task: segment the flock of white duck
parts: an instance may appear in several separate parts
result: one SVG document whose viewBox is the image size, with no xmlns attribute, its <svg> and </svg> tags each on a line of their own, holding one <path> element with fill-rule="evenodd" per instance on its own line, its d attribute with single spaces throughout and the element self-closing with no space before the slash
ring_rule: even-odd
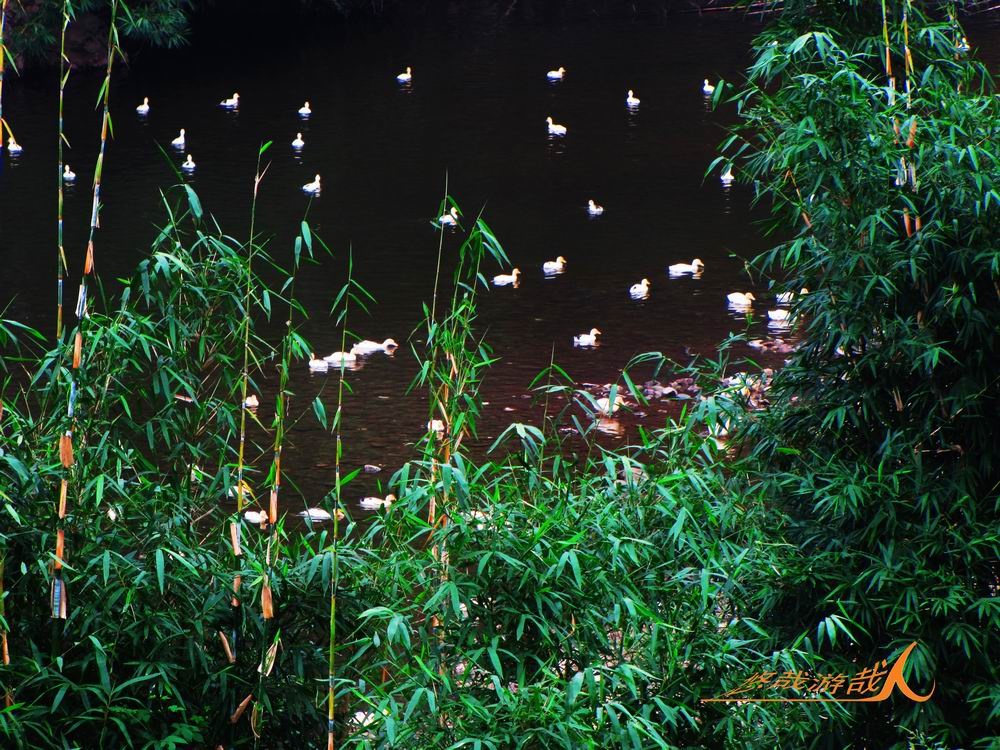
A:
<svg viewBox="0 0 1000 750">
<path fill-rule="evenodd" d="M 391 354 L 398 348 L 398 344 L 390 337 L 381 342 L 363 340 L 353 345 L 349 351 L 337 351 L 325 357 L 319 358 L 313 353 L 308 364 L 310 371 L 315 372 L 327 372 L 331 367 L 350 368 L 357 365 L 360 359 L 378 353 Z"/>
<path fill-rule="evenodd" d="M 381 353 L 392 355 L 398 345 L 391 337 L 381 342 L 366 340 L 356 343 L 347 351 L 338 351 L 321 358 L 312 353 L 308 366 L 311 372 L 321 373 L 333 368 L 355 368 L 362 358 Z M 689 263 L 673 263 L 666 268 L 670 278 L 688 276 L 699 277 L 705 268 L 705 263 L 696 257 Z M 745 312 L 750 310 L 756 298 L 749 292 L 734 292 L 726 295 L 730 308 Z M 595 327 L 588 332 L 574 336 L 573 342 L 576 347 L 596 347 L 601 331 Z M 561 255 L 542 264 L 542 272 L 548 276 L 561 274 L 566 270 L 567 260 Z M 621 396 L 596 400 L 597 409 L 604 414 L 614 414 L 625 402 Z M 390 494 L 384 498 L 367 497 L 359 501 L 362 507 L 371 510 L 388 508 L 396 498 Z M 333 515 L 323 508 L 306 508 L 297 515 L 311 521 L 320 522 L 332 520 Z M 518 286 L 521 270 L 515 267 L 509 274 L 498 274 L 492 279 L 494 286 Z M 644 299 L 650 296 L 651 283 L 647 277 L 629 287 L 628 292 L 633 299 Z M 789 310 L 779 308 L 768 310 L 769 324 L 779 327 L 789 324 Z M 460 219 L 459 211 L 454 207 L 436 220 L 441 227 L 457 227 Z M 244 516 L 249 523 L 266 526 L 269 520 L 267 512 L 252 509 L 245 511 Z M 556 138 L 568 134 L 567 126 L 555 122 L 551 116 L 546 118 L 548 133 Z M 316 174 L 312 181 L 302 186 L 304 192 L 311 195 L 320 195 L 322 187 L 320 174 Z M 241 96 L 235 91 L 232 96 L 219 101 L 219 106 L 228 110 L 239 110 Z M 170 144 L 177 150 L 185 153 L 187 145 L 186 129 L 182 128 Z M 587 207 L 588 214 L 593 217 L 601 216 L 606 209 L 590 198 Z M 395 78 L 400 85 L 410 85 L 413 80 L 412 68 L 408 67 Z M 631 110 L 638 108 L 641 101 L 630 88 L 625 98 L 625 105 Z M 567 71 L 565 67 L 547 71 L 546 78 L 551 81 L 562 81 Z M 149 97 L 136 107 L 137 116 L 146 117 L 151 111 Z M 187 153 L 181 168 L 191 174 L 197 167 L 191 154 Z M 24 150 L 11 136 L 8 140 L 8 153 L 17 156 Z M 299 117 L 306 120 L 312 116 L 311 102 L 307 101 L 298 110 Z M 306 144 L 300 131 L 289 145 L 296 151 L 301 151 Z M 63 182 L 73 183 L 77 176 L 67 164 L 62 175 Z M 776 303 L 787 305 L 793 301 L 793 293 L 777 294 Z M 705 78 L 701 89 L 705 96 L 713 95 L 716 87 Z M 735 179 L 729 167 L 719 178 L 725 186 Z M 244 403 L 244 408 L 255 409 L 259 404 L 257 397 L 252 394 Z M 442 432 L 445 426 L 437 419 L 428 423 L 428 430 Z M 342 518 L 344 512 L 337 510 L 337 517 Z M 799 294 L 806 294 L 808 290 L 802 289 Z"/>
<path fill-rule="evenodd" d="M 324 357 L 311 356 L 308 365 L 311 372 L 327 372 L 330 368 L 358 366 L 359 359 L 378 353 L 391 354 L 398 345 L 390 338 L 381 343 L 373 341 L 361 341 L 347 351 L 338 351 Z M 668 277 L 675 278 L 686 276 L 700 277 L 706 266 L 701 259 L 695 258 L 689 263 L 678 262 L 667 266 Z M 733 292 L 727 295 L 728 307 L 739 312 L 750 312 L 756 299 L 751 292 Z M 508 273 L 495 275 L 492 280 L 496 287 L 518 286 L 522 270 L 515 267 Z M 633 299 L 641 300 L 650 297 L 652 284 L 647 277 L 629 287 L 628 292 Z M 566 270 L 567 259 L 560 255 L 555 259 L 542 263 L 542 272 L 548 276 L 561 274 Z M 770 326 L 781 328 L 789 325 L 789 310 L 780 308 L 767 310 Z M 588 332 L 574 336 L 573 342 L 576 347 L 593 347 L 598 345 L 599 329 L 593 328 Z M 460 212 L 454 206 L 436 220 L 441 227 L 458 227 L 460 218 Z M 545 119 L 550 136 L 561 137 L 568 133 L 567 125 L 556 123 L 550 115 Z M 316 174 L 312 181 L 302 186 L 304 193 L 318 196 L 322 190 L 321 174 Z M 218 106 L 230 110 L 238 110 L 240 103 L 239 93 L 234 93 L 231 97 L 221 100 Z M 186 131 L 182 128 L 170 144 L 181 152 L 187 148 Z M 564 66 L 546 72 L 547 79 L 554 82 L 562 81 L 568 71 Z M 405 71 L 396 76 L 397 83 L 406 86 L 413 82 L 413 68 L 407 67 Z M 641 101 L 630 88 L 625 98 L 625 105 L 631 110 L 638 108 Z M 604 215 L 604 207 L 589 199 L 586 212 L 593 217 Z M 301 119 L 309 119 L 313 113 L 310 102 L 306 101 L 297 111 Z M 290 143 L 294 151 L 301 151 L 306 144 L 300 131 Z M 706 96 L 713 96 L 717 87 L 704 78 L 701 92 Z M 147 116 L 151 110 L 148 97 L 135 109 L 138 115 Z M 793 293 L 777 294 L 776 301 L 780 306 L 793 302 Z M 193 172 L 197 167 L 190 153 L 181 166 L 186 172 Z M 720 176 L 721 183 L 728 185 L 735 181 L 730 166 Z M 71 181 L 76 178 L 67 165 L 64 179 Z M 21 148 L 11 141 L 11 153 L 19 152 Z M 808 290 L 804 289 L 799 294 L 806 294 Z"/>
<path fill-rule="evenodd" d="M 666 268 L 670 278 L 686 276 L 700 277 L 705 268 L 704 262 L 696 257 L 689 263 L 673 263 Z M 752 293 L 734 292 L 727 295 L 728 306 L 733 310 L 745 313 L 751 311 L 755 298 Z M 521 271 L 516 266 L 509 274 L 499 274 L 493 277 L 493 285 L 500 287 L 509 286 L 518 287 Z M 629 287 L 628 292 L 633 299 L 641 300 L 650 297 L 651 283 L 647 277 Z M 790 311 L 778 308 L 767 311 L 770 326 L 779 328 L 788 326 Z M 564 273 L 567 262 L 566 258 L 560 255 L 557 259 L 542 263 L 542 272 L 548 276 Z M 599 328 L 592 328 L 590 332 L 574 336 L 574 345 L 580 347 L 593 347 L 598 345 Z M 445 227 L 458 227 L 460 214 L 453 206 L 449 212 L 438 218 L 438 223 Z M 551 136 L 561 137 L 569 133 L 566 125 L 556 123 L 550 115 L 546 120 L 548 131 Z M 590 198 L 587 208 L 588 214 L 593 217 L 604 215 L 605 208 Z M 564 66 L 547 72 L 546 76 L 551 81 L 561 81 L 568 70 Z M 640 100 L 631 89 L 627 92 L 625 104 L 631 110 L 639 107 Z M 702 92 L 708 98 L 715 93 L 717 87 L 705 78 L 702 85 Z M 726 187 L 734 181 L 731 165 L 720 176 L 720 180 Z M 790 293 L 778 294 L 775 301 L 779 304 L 791 304 L 794 295 Z M 302 188 L 308 192 L 319 192 L 319 174 L 314 182 Z M 411 81 L 411 69 L 407 68 L 405 82 Z M 404 82 L 402 74 L 397 80 Z M 800 293 L 804 295 L 808 291 L 803 289 Z"/>
</svg>

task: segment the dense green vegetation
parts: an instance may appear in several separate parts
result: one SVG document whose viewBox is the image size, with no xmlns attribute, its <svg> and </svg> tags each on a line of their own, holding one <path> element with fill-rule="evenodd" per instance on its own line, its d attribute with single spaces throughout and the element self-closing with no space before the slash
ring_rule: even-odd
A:
<svg viewBox="0 0 1000 750">
<path fill-rule="evenodd" d="M 363 532 L 348 517 L 326 526 L 287 521 L 299 507 L 282 504 L 278 524 L 266 534 L 232 511 L 240 474 L 261 503 L 276 483 L 276 463 L 248 460 L 262 450 L 241 451 L 244 357 L 256 373 L 307 356 L 308 346 L 294 330 L 275 347 L 251 333 L 233 336 L 251 319 L 301 312 L 292 298 L 293 276 L 269 289 L 254 269 L 274 268 L 264 249 L 212 231 L 193 192 L 186 189 L 168 209 L 170 220 L 118 302 L 80 322 L 86 339 L 76 371 L 65 347 L 7 364 L 37 366 L 21 399 L 5 386 L 3 501 L 12 524 L 3 529 L 10 662 L 1 688 L 12 700 L 0 714 L 0 733 L 17 746 L 176 747 L 214 743 L 231 735 L 237 744 L 251 744 L 254 733 L 295 744 L 321 736 L 328 652 L 333 655 L 336 741 L 359 745 L 440 747 L 456 745 L 578 747 L 696 745 L 726 736 L 750 741 L 778 723 L 772 710 L 724 714 L 697 701 L 721 691 L 733 674 L 749 670 L 767 649 L 760 627 L 738 622 L 782 554 L 761 544 L 768 511 L 752 498 L 733 496 L 714 467 L 719 454 L 690 421 L 658 431 L 633 453 L 607 456 L 587 440 L 592 457 L 559 447 L 557 413 L 542 427 L 513 425 L 495 462 L 475 466 L 461 445 L 475 430 L 478 384 L 491 360 L 487 347 L 474 336 L 477 274 L 486 261 L 503 253 L 481 220 L 470 233 L 451 283 L 443 283 L 427 313 L 427 340 L 420 380 L 447 431 L 429 434 L 418 456 L 392 480 L 400 499 Z M 56 526 L 67 534 L 61 578 L 70 597 L 66 620 L 50 619 Z M 320 401 L 298 409 L 338 432 L 339 413 L 328 416 Z M 52 515 L 64 476 L 72 487 L 64 525 Z M 342 293 L 339 318 L 366 296 L 352 281 Z M 333 512 L 353 474 L 340 475 L 340 481 L 321 505 Z M 57 435 L 74 431 L 74 456 L 67 467 Z M 308 262 L 315 239 L 303 227 L 296 256 Z M 250 433 L 280 439 L 285 405 L 273 424 Z M 241 556 L 232 557 L 231 522 L 241 527 Z M 564 388 L 554 374 L 539 383 L 543 395 Z M 250 693 L 254 704 L 234 726 L 229 720 Z M 336 603 L 332 638 L 325 632 L 331 595 Z M 233 575 L 241 577 L 238 608 L 231 605 Z M 262 618 L 265 585 L 276 617 Z M 273 671 L 259 667 L 277 642 Z"/>
<path fill-rule="evenodd" d="M 786 237 L 752 267 L 782 290 L 810 289 L 792 308 L 803 343 L 768 385 L 766 410 L 740 384 L 726 385 L 730 354 L 685 369 L 704 389 L 678 420 L 643 433 L 640 444 L 612 453 L 594 439 L 596 403 L 554 364 L 533 386 L 547 407 L 541 424 L 512 424 L 484 460 L 469 453 L 493 356 L 477 319 L 477 295 L 490 269 L 508 259 L 483 218 L 471 221 L 455 256 L 439 250 L 441 274 L 428 294 L 415 383 L 444 429 L 430 430 L 389 484 L 399 499 L 367 524 L 355 523 L 342 499 L 356 472 L 341 465 L 341 415 L 355 406 L 342 376 L 332 413 L 321 400 L 300 404 L 288 387 L 288 370 L 309 357 L 294 279 L 326 249 L 304 222 L 283 265 L 255 232 L 217 227 L 190 186 L 166 193 L 162 230 L 120 295 L 102 300 L 89 245 L 83 265 L 91 294 L 57 339 L 0 320 L 0 625 L 0 738 L 4 747 L 280 747 L 327 746 L 433 748 L 994 747 L 1000 736 L 1000 633 L 997 409 L 1000 313 L 1000 106 L 987 72 L 957 49 L 962 32 L 948 14 L 927 16 L 909 0 L 793 4 L 758 40 L 744 89 L 719 86 L 715 100 L 736 102 L 742 120 L 723 152 L 771 209 L 770 228 Z M 934 699 L 918 704 L 900 696 L 874 704 L 705 703 L 762 670 L 831 669 L 851 674 L 916 642 L 906 679 L 921 689 L 936 681 Z M 337 480 L 318 506 L 332 515 L 329 524 L 297 520 L 302 502 L 281 466 L 286 430 L 300 419 L 316 420 L 327 432 Z M 332 251 L 345 285 L 331 302 L 340 331 L 372 300 L 352 274 L 351 257 Z M 269 424 L 241 405 L 265 376 L 278 382 L 276 414 Z M 629 372 L 684 369 L 648 354 L 627 368 L 617 387 L 641 398 Z M 245 508 L 270 516 L 265 529 L 244 519 Z M 253 196 L 268 187 L 260 164 Z M 580 434 L 564 443 L 564 424 Z M 728 447 L 712 438 L 726 428 Z"/>
<path fill-rule="evenodd" d="M 934 701 L 858 712 L 858 723 L 829 739 L 885 747 L 908 736 L 895 723 L 947 747 L 993 746 L 1000 714 L 1000 598 L 999 450 L 995 435 L 1000 404 L 1000 286 L 1000 106 L 987 71 L 960 51 L 961 29 L 944 13 L 929 19 L 915 2 L 895 3 L 826 3 L 789 10 L 758 42 L 748 87 L 737 97 L 745 124 L 727 145 L 772 207 L 772 227 L 797 233 L 757 260 L 757 271 L 782 278 L 782 289 L 812 289 L 796 305 L 804 343 L 774 380 L 772 409 L 746 427 L 748 480 L 787 512 L 785 532 L 801 553 L 773 591 L 773 611 L 813 652 L 870 663 L 881 648 L 920 640 L 913 675 L 938 682 Z M 828 642 L 825 617 L 851 636 Z"/>
</svg>

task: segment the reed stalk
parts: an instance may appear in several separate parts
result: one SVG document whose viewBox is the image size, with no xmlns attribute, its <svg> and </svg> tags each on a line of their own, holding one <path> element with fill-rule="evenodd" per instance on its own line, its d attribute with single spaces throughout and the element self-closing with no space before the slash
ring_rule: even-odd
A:
<svg viewBox="0 0 1000 750">
<path fill-rule="evenodd" d="M 59 85 L 59 100 L 57 146 L 58 162 L 57 167 L 58 191 L 57 214 L 57 306 L 56 337 L 57 341 L 61 339 L 63 326 L 63 301 L 65 276 L 67 266 L 64 247 L 64 180 L 63 175 L 65 134 L 64 133 L 64 99 L 65 87 L 69 74 L 68 61 L 65 51 L 66 34 L 73 10 L 69 0 L 64 0 L 62 8 L 62 21 L 60 38 Z"/>
</svg>

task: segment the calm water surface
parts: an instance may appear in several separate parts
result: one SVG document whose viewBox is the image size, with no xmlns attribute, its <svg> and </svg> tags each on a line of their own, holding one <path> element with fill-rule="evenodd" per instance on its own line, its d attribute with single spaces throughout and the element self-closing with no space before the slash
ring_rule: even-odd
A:
<svg viewBox="0 0 1000 750">
<path fill-rule="evenodd" d="M 746 63 L 746 47 L 757 27 L 738 18 L 679 17 L 660 25 L 524 26 L 485 11 L 426 26 L 332 33 L 325 40 L 264 52 L 249 42 L 241 49 L 140 60 L 114 77 L 111 96 L 115 125 L 105 173 L 97 268 L 105 282 L 128 274 L 146 250 L 163 215 L 158 191 L 176 180 L 159 151 L 184 127 L 198 171 L 188 180 L 227 232 L 245 237 L 257 148 L 272 139 L 257 226 L 272 238 L 272 253 L 284 255 L 307 208 L 314 228 L 336 251 L 336 257 L 305 273 L 296 288 L 312 315 L 304 331 L 321 354 L 339 349 L 340 335 L 327 311 L 344 278 L 346 251 L 353 247 L 355 275 L 379 301 L 368 316 L 354 315 L 351 328 L 366 339 L 392 337 L 405 344 L 393 358 L 376 355 L 348 376 L 353 389 L 345 410 L 346 465 L 381 464 L 388 471 L 360 479 L 347 496 L 371 493 L 409 456 L 427 418 L 425 401 L 404 393 L 417 368 L 405 342 L 432 292 L 438 237 L 430 225 L 447 182 L 468 217 L 481 209 L 523 277 L 519 288 L 495 289 L 481 297 L 481 324 L 500 361 L 487 376 L 481 438 L 486 445 L 511 421 L 539 422 L 540 410 L 529 398 L 529 382 L 553 358 L 580 383 L 612 383 L 631 356 L 654 349 L 683 362 L 696 353 L 711 355 L 718 341 L 746 325 L 724 305 L 727 291 L 756 289 L 745 278 L 743 262 L 766 246 L 751 223 L 749 189 L 703 176 L 727 125 L 724 114 L 710 112 L 700 89 L 704 77 L 736 79 Z M 0 159 L 0 308 L 12 299 L 6 315 L 50 332 L 54 327 L 56 78 L 42 75 L 4 85 L 4 111 L 25 151 L 17 160 Z M 77 270 L 85 243 L 100 119 L 94 108 L 101 76 L 82 72 L 71 76 L 67 97 L 68 160 L 79 177 L 67 193 L 66 246 L 72 271 Z M 289 467 L 311 504 L 332 485 L 333 442 L 307 415 L 290 433 Z M 333 410 L 336 375 L 310 375 L 301 362 L 291 384 L 302 411 L 318 393 Z M 659 427 L 672 406 L 665 402 L 620 420 L 624 433 L 608 442 L 622 444 L 635 437 L 636 426 Z M 999 68 L 1000 27 L 972 27 L 970 37 Z M 666 265 L 697 257 L 708 265 L 701 278 L 668 279 Z M 574 349 L 571 337 L 596 325 L 605 333 L 597 350 Z M 561 254 L 569 260 L 565 274 L 545 279 L 540 264 Z M 317 172 L 323 175 L 323 194 L 311 204 L 299 188 Z M 653 282 L 649 300 L 632 301 L 626 289 L 645 276 Z M 565 139 L 550 139 L 544 121 L 549 115 L 570 129 Z M 270 421 L 274 384 L 263 383 L 261 418 Z M 236 90 L 242 95 L 238 115 L 215 105 Z M 564 82 L 550 84 L 544 72 L 561 65 L 569 69 Z M 605 215 L 591 220 L 585 210 L 589 197 L 606 206 Z M 152 113 L 140 121 L 133 112 L 143 96 L 150 96 Z M 394 76 L 408 65 L 413 67 L 413 85 L 400 87 Z M 623 101 L 630 87 L 643 102 L 630 113 Z M 299 156 L 288 145 L 299 130 L 308 144 Z M 315 114 L 303 123 L 295 112 L 307 98 Z M 67 305 L 75 303 L 75 280 L 69 280 Z M 446 252 L 458 246 L 456 235 L 446 238 Z"/>
</svg>

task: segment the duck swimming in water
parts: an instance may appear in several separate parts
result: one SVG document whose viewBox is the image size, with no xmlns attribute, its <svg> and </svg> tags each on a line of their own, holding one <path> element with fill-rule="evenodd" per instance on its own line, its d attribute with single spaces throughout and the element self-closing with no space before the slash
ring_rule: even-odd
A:
<svg viewBox="0 0 1000 750">
<path fill-rule="evenodd" d="M 552 117 L 547 117 L 546 121 L 548 128 L 548 132 L 552 135 L 563 136 L 568 132 L 566 126 L 555 123 L 554 122 Z"/>
<path fill-rule="evenodd" d="M 629 290 L 630 296 L 635 299 L 639 299 L 647 297 L 649 293 L 650 284 L 649 280 L 644 278 L 638 283 L 632 285 Z"/>
<path fill-rule="evenodd" d="M 592 347 L 597 345 L 597 338 L 602 332 L 596 328 L 592 328 L 589 333 L 585 333 L 574 336 L 574 345 L 580 347 Z"/>
<path fill-rule="evenodd" d="M 689 264 L 681 263 L 673 264 L 668 266 L 668 273 L 672 276 L 687 274 L 699 274 L 705 269 L 705 265 L 700 259 L 696 258 Z"/>
<path fill-rule="evenodd" d="M 316 195 L 321 192 L 321 187 L 320 176 L 318 173 L 313 181 L 302 186 L 302 190 L 306 193 Z"/>
</svg>

